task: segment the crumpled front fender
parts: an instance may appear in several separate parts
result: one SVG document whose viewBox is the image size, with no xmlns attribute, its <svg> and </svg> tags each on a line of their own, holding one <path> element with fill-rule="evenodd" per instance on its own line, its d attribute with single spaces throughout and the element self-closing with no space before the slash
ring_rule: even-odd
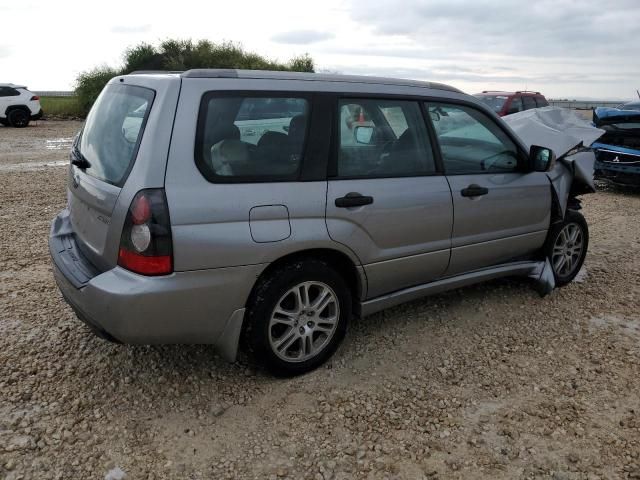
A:
<svg viewBox="0 0 640 480">
<path fill-rule="evenodd" d="M 556 195 L 563 218 L 564 217 L 569 199 L 571 197 L 595 192 L 594 175 L 594 171 L 595 155 L 593 151 L 585 149 L 564 157 L 557 161 L 555 165 L 547 174 Z"/>
</svg>

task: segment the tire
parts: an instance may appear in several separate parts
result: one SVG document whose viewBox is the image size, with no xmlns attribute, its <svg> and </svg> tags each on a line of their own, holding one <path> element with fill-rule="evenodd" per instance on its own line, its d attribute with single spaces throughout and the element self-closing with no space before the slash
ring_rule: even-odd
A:
<svg viewBox="0 0 640 480">
<path fill-rule="evenodd" d="M 304 260 L 285 265 L 273 271 L 256 285 L 249 301 L 244 328 L 244 341 L 249 354 L 257 363 L 262 364 L 276 376 L 293 376 L 308 372 L 320 366 L 334 353 L 344 337 L 352 312 L 352 295 L 343 277 L 322 260 Z"/>
<path fill-rule="evenodd" d="M 552 226 L 544 246 L 545 255 L 550 261 L 555 278 L 556 286 L 561 287 L 571 282 L 579 272 L 584 262 L 588 247 L 589 238 L 588 225 L 582 214 L 574 210 L 567 210 L 564 220 Z"/>
<path fill-rule="evenodd" d="M 24 128 L 29 125 L 30 117 L 30 113 L 20 108 L 16 109 L 10 111 L 7 116 L 10 125 L 16 128 Z"/>
</svg>

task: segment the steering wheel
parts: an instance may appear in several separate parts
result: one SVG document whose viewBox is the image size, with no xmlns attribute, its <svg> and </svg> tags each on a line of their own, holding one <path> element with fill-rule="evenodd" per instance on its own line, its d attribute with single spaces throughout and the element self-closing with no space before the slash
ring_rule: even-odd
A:
<svg viewBox="0 0 640 480">
<path fill-rule="evenodd" d="M 500 156 L 505 155 L 505 154 L 512 157 L 517 161 L 517 156 L 513 151 L 509 150 L 504 150 L 483 159 L 481 161 L 480 165 L 482 170 L 485 171 L 490 170 L 496 162 Z"/>
</svg>

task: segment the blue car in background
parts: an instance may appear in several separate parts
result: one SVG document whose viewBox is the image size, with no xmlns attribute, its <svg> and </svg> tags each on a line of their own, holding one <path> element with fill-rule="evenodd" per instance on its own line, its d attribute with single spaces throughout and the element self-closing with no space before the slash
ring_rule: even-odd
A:
<svg viewBox="0 0 640 480">
<path fill-rule="evenodd" d="M 616 184 L 640 186 L 640 102 L 632 102 L 617 108 L 606 108 L 602 107 L 594 109 L 593 122 L 596 127 L 603 129 L 606 133 L 596 142 L 591 145 L 596 154 L 596 161 L 594 166 L 596 178 L 609 181 Z"/>
</svg>

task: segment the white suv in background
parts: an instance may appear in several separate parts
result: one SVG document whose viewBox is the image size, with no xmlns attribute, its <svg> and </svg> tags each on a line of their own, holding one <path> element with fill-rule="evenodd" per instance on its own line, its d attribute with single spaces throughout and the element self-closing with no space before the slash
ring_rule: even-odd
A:
<svg viewBox="0 0 640 480">
<path fill-rule="evenodd" d="M 26 127 L 31 120 L 36 120 L 42 117 L 43 112 L 39 101 L 39 97 L 31 92 L 24 86 L 15 85 L 10 83 L 0 83 L 0 124 L 20 128 Z"/>
</svg>

